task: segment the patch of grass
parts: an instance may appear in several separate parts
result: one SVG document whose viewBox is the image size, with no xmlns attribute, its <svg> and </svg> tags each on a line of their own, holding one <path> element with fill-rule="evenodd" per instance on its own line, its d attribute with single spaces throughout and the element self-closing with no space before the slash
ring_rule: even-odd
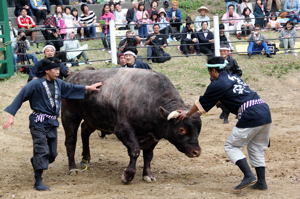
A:
<svg viewBox="0 0 300 199">
<path fill-rule="evenodd" d="M 272 76 L 277 78 L 281 78 L 282 76 L 287 74 L 291 71 L 300 69 L 300 64 L 295 62 L 287 63 L 283 63 L 283 62 L 279 64 L 270 64 L 265 67 L 263 72 L 268 76 Z"/>
</svg>

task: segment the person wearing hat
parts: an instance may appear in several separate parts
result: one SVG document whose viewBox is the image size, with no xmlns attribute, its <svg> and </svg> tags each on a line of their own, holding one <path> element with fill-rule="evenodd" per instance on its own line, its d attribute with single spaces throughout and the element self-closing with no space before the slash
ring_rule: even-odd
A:
<svg viewBox="0 0 300 199">
<path fill-rule="evenodd" d="M 194 27 L 193 22 L 189 16 L 186 19 L 186 25 L 183 29 L 181 33 L 180 49 L 183 54 L 187 56 L 188 56 L 189 53 L 195 53 L 193 52 L 197 50 L 199 51 L 197 43 L 198 43 L 197 35 L 194 30 Z"/>
<path fill-rule="evenodd" d="M 208 86 L 204 94 L 199 98 L 188 112 L 179 110 L 180 114 L 179 118 L 183 119 L 190 116 L 194 113 L 198 111 L 202 114 L 207 112 L 219 102 L 223 104 L 228 108 L 230 112 L 238 116 L 238 121 L 231 134 L 227 139 L 224 147 L 226 153 L 231 161 L 238 166 L 244 175 L 244 177 L 240 183 L 234 187 L 237 191 L 253 184 L 252 189 L 267 190 L 267 184 L 265 178 L 265 163 L 264 150 L 268 147 L 269 141 L 269 134 L 271 123 L 271 114 L 267 103 L 263 101 L 257 93 L 249 88 L 249 86 L 238 76 L 229 74 L 224 69 L 228 62 L 222 57 L 214 57 L 209 59 L 206 65 L 208 69 L 209 74 L 212 81 Z M 247 146 L 250 163 L 255 168 L 257 176 L 257 181 L 248 164 L 245 156 L 241 150 L 243 146 Z"/>
<path fill-rule="evenodd" d="M 211 20 L 207 14 L 208 14 L 209 10 L 207 7 L 203 6 L 199 7 L 201 8 L 197 8 L 199 9 L 197 10 L 200 15 L 196 16 L 195 21 L 195 25 L 194 23 L 196 31 L 200 31 L 202 27 L 201 28 L 201 24 L 203 21 L 207 21 L 208 23 L 208 29 L 210 29 L 210 22 Z"/>
<path fill-rule="evenodd" d="M 39 77 L 40 76 L 39 71 L 41 66 L 45 59 L 52 59 L 55 57 L 56 51 L 55 47 L 52 45 L 47 45 L 43 48 L 42 52 L 44 53 L 44 59 L 41 60 L 36 64 L 32 67 L 30 69 L 29 73 L 28 82 Z M 69 68 L 64 65 L 66 64 L 60 63 L 60 69 L 59 78 L 62 79 L 68 76 L 69 74 Z"/>
<path fill-rule="evenodd" d="M 151 68 L 148 64 L 143 62 L 139 60 L 137 60 L 137 56 L 133 51 L 129 50 L 127 50 L 124 54 L 126 60 L 126 64 L 121 67 L 131 68 L 148 69 L 152 70 L 151 69 Z"/>
<path fill-rule="evenodd" d="M 42 175 L 44 170 L 47 170 L 49 164 L 54 162 L 57 155 L 57 128 L 59 124 L 57 119 L 59 115 L 61 102 L 61 98 L 76 99 L 84 99 L 85 97 L 86 91 L 97 91 L 102 84 L 101 81 L 88 86 L 71 84 L 58 79 L 60 65 L 55 58 L 51 60 L 45 58 L 41 66 L 42 77 L 31 81 L 23 87 L 12 103 L 3 110 L 9 114 L 7 121 L 3 124 L 3 128 L 6 129 L 10 127 L 14 122 L 15 115 L 23 103 L 28 100 L 33 111 L 29 117 L 29 126 L 33 142 L 33 157 L 30 159 L 33 167 L 35 180 L 34 187 L 37 190 L 42 191 L 49 190 L 49 188 L 43 184 Z"/>
</svg>

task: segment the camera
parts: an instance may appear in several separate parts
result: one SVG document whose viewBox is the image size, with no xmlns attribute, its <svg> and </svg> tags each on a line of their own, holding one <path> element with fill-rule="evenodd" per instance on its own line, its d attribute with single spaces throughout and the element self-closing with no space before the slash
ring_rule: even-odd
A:
<svg viewBox="0 0 300 199">
<path fill-rule="evenodd" d="M 26 36 L 25 35 L 20 38 L 21 41 L 25 41 L 26 40 Z"/>
</svg>

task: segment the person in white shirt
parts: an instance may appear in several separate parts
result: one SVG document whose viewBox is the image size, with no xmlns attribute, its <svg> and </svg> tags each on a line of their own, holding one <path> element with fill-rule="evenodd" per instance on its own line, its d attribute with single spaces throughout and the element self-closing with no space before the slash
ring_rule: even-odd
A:
<svg viewBox="0 0 300 199">
<path fill-rule="evenodd" d="M 206 7 L 204 6 L 200 6 L 202 7 L 198 8 L 198 13 L 201 15 L 196 16 L 194 26 L 195 24 L 195 27 L 196 31 L 200 31 L 201 29 L 201 25 L 203 21 L 207 21 L 208 23 L 208 29 L 210 29 L 210 19 L 208 15 L 207 15 L 209 11 L 210 10 Z"/>
<path fill-rule="evenodd" d="M 120 2 L 119 2 L 115 4 L 115 7 L 114 12 L 116 28 L 119 30 L 126 30 L 127 21 L 126 19 L 126 15 L 127 11 L 126 9 L 122 9 Z"/>
</svg>

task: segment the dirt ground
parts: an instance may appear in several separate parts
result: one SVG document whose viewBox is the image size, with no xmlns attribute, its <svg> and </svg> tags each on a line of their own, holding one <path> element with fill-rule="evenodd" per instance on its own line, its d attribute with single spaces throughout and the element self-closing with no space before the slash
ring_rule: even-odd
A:
<svg viewBox="0 0 300 199">
<path fill-rule="evenodd" d="M 300 73 L 299 71 L 290 76 L 286 76 L 276 80 L 270 77 L 251 82 L 251 87 L 255 90 L 264 87 L 259 93 L 262 97 L 271 107 L 273 122 L 271 133 L 271 147 L 266 151 L 267 171 L 266 176 L 269 187 L 268 191 L 254 191 L 250 189 L 245 189 L 241 191 L 233 191 L 233 187 L 241 180 L 242 176 L 238 168 L 231 163 L 226 156 L 223 147 L 225 141 L 236 121 L 233 115 L 230 116 L 230 123 L 225 125 L 218 118 L 220 110 L 215 108 L 207 114 L 202 116 L 203 126 L 199 139 L 202 150 L 200 158 L 190 159 L 180 152 L 171 144 L 165 140 L 161 141 L 154 151 L 154 158 L 152 162 L 152 169 L 158 181 L 153 183 L 147 183 L 142 180 L 142 157 L 139 158 L 136 176 L 131 185 L 122 185 L 121 180 L 121 174 L 129 160 L 124 146 L 112 134 L 105 139 L 100 139 L 95 132 L 91 137 L 91 148 L 92 162 L 89 170 L 74 176 L 67 175 L 67 159 L 64 144 L 64 134 L 63 129 L 59 127 L 59 143 L 58 148 L 59 154 L 56 160 L 45 173 L 44 182 L 51 187 L 51 191 L 41 192 L 33 190 L 33 174 L 31 165 L 29 160 L 32 154 L 32 142 L 28 127 L 28 116 L 30 112 L 29 106 L 26 102 L 18 113 L 13 127 L 8 130 L 0 130 L 0 198 L 24 198 L 29 199 L 36 198 L 63 199 L 80 198 L 84 199 L 101 198 L 124 199 L 159 198 L 172 199 L 227 198 L 245 198 L 300 199 L 300 107 L 298 106 L 300 97 Z M 13 79 L 1 83 L 0 97 L 1 95 L 0 106 L 1 110 L 10 103 L 21 87 L 25 84 L 26 79 Z M 205 89 L 201 88 L 199 93 L 188 91 L 180 91 L 185 101 L 191 104 Z M 78 138 L 76 157 L 78 163 L 81 158 L 81 142 Z M 1 125 L 6 114 L 1 113 Z"/>
</svg>

